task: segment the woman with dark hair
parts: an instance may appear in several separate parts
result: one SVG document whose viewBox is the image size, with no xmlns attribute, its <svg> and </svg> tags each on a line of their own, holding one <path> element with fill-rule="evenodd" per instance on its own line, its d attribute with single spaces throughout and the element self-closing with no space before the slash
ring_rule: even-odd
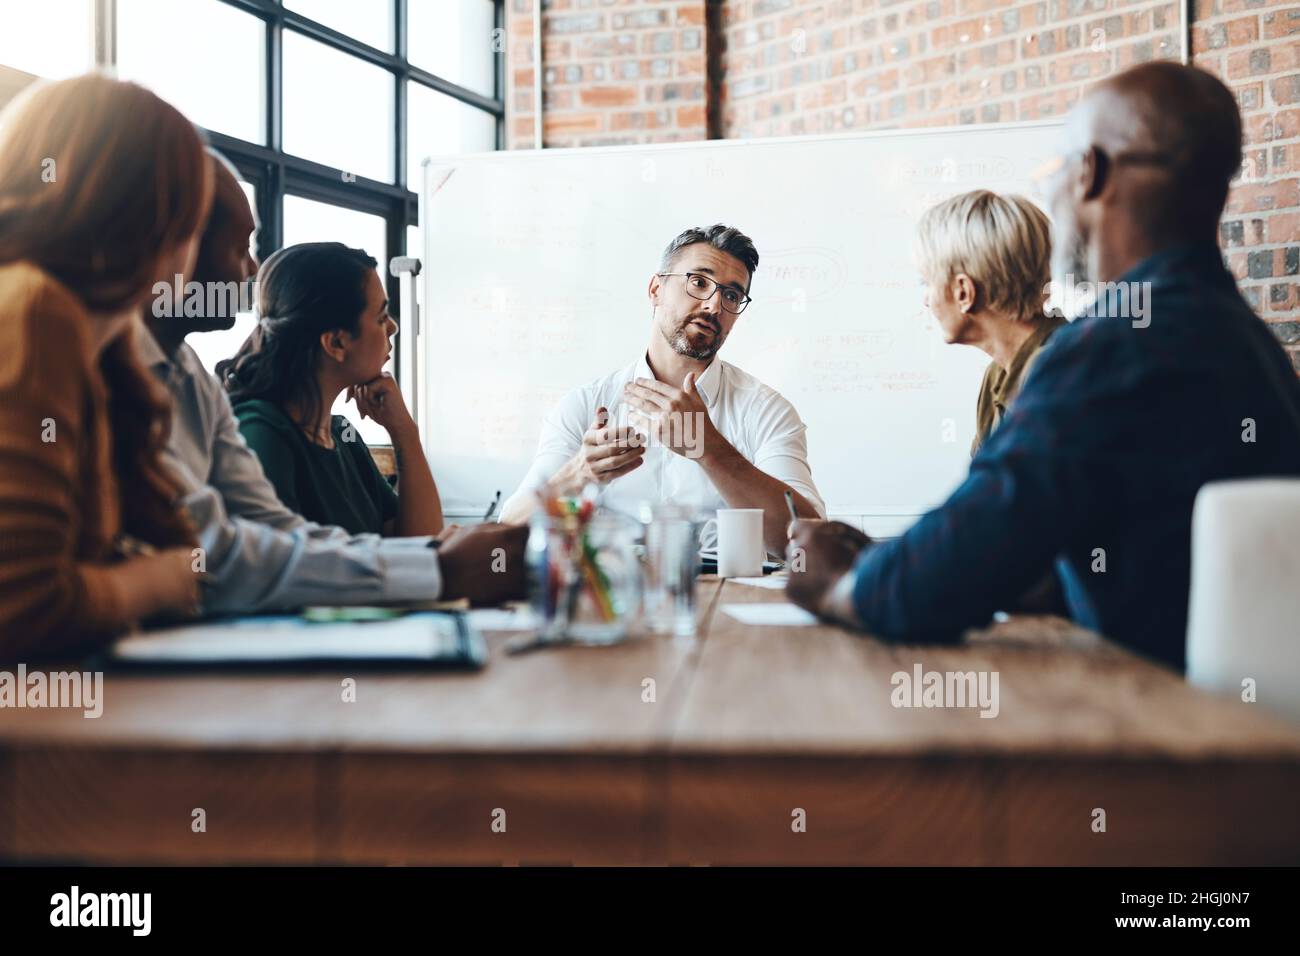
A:
<svg viewBox="0 0 1300 956">
<path fill-rule="evenodd" d="M 33 86 L 0 113 L 0 661 L 78 653 L 101 645 L 136 620 L 195 609 L 200 595 L 192 529 L 177 504 L 181 488 L 159 458 L 169 429 L 169 405 L 137 358 L 134 342 L 140 315 L 157 281 L 190 273 L 212 193 L 211 173 L 200 135 L 178 111 L 144 88 L 95 75 Z"/>
<path fill-rule="evenodd" d="M 257 455 L 281 499 L 289 508 L 318 523 L 340 526 L 352 532 L 400 536 L 438 535 L 444 528 L 439 496 L 413 420 L 392 377 L 382 371 L 391 353 L 390 337 L 398 331 L 372 256 L 332 241 L 289 246 L 272 255 L 260 269 L 257 282 L 259 323 L 234 357 L 217 365 L 217 374 L 227 390 L 245 440 Z M 360 413 L 386 428 L 395 447 L 399 495 L 387 483 L 352 424 L 344 417 L 330 414 L 334 400 L 343 392 L 355 399 Z"/>
</svg>

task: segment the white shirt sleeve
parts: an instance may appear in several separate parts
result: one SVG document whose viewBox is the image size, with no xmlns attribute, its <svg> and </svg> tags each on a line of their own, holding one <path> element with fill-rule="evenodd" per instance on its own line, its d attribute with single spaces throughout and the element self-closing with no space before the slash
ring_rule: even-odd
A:
<svg viewBox="0 0 1300 956">
<path fill-rule="evenodd" d="M 519 487 L 503 505 L 502 512 L 527 498 L 548 481 L 577 453 L 582 443 L 583 437 L 595 414 L 591 389 L 584 387 L 572 389 L 544 419 L 535 458 Z"/>
<path fill-rule="evenodd" d="M 429 538 L 383 538 L 371 534 L 348 538 L 340 529 L 323 529 L 305 522 L 288 531 L 227 514 L 221 495 L 211 485 L 202 485 L 182 499 L 197 529 L 206 564 L 202 603 L 206 613 L 245 613 L 296 608 L 307 605 L 379 604 L 437 599 L 442 587 L 437 551 L 429 547 Z M 325 538 L 316 534 L 320 529 L 338 533 Z"/>
<path fill-rule="evenodd" d="M 790 402 L 778 393 L 773 392 L 770 398 L 752 413 L 756 419 L 753 423 L 754 456 L 752 462 L 758 469 L 784 483 L 809 501 L 822 519 L 827 517 L 826 508 L 814 483 L 808 462 L 806 427 Z"/>
</svg>

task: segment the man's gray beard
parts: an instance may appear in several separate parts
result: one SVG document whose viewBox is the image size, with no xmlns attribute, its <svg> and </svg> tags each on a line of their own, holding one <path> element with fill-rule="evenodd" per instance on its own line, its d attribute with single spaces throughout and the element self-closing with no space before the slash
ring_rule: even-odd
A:
<svg viewBox="0 0 1300 956">
<path fill-rule="evenodd" d="M 672 333 L 664 331 L 663 335 L 670 346 L 677 354 L 697 360 L 706 361 L 714 357 L 721 346 L 722 342 L 721 332 L 716 332 L 711 345 L 703 348 L 696 348 L 692 347 L 686 334 L 685 324 Z"/>
<path fill-rule="evenodd" d="M 1067 288 L 1069 277 L 1073 277 L 1073 286 L 1093 282 L 1091 266 L 1087 246 L 1081 234 L 1075 229 L 1058 228 L 1053 238 L 1052 267 L 1052 278 L 1059 288 Z"/>
</svg>

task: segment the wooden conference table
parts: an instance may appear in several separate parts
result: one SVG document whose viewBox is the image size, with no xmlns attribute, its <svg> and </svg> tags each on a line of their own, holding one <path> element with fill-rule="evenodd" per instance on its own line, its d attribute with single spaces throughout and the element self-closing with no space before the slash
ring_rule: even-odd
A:
<svg viewBox="0 0 1300 956">
<path fill-rule="evenodd" d="M 644 637 L 610 648 L 556 648 L 507 657 L 505 633 L 488 633 L 492 663 L 477 674 L 358 673 L 355 703 L 342 703 L 341 673 L 292 676 L 107 676 L 102 718 L 55 710 L 0 710 L 0 861 L 119 863 L 606 864 L 1300 864 L 1300 726 L 1271 717 L 1254 705 L 1193 690 L 1178 677 L 1054 618 L 1013 619 L 952 648 L 893 647 L 831 627 L 746 626 L 718 610 L 723 604 L 784 601 L 784 593 L 703 578 L 697 641 Z M 923 670 L 999 673 L 1000 714 L 987 720 L 975 709 L 902 709 L 890 705 L 891 674 Z M 201 807 L 206 830 L 191 826 Z"/>
</svg>

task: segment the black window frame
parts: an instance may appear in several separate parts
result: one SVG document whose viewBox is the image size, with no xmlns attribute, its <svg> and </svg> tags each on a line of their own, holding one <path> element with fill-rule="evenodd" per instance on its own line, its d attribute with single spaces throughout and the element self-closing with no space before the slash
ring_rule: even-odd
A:
<svg viewBox="0 0 1300 956">
<path fill-rule="evenodd" d="M 390 0 L 393 17 L 393 52 L 383 51 L 284 6 L 283 0 L 212 0 L 260 18 L 265 26 L 263 128 L 265 144 L 252 143 L 214 130 L 205 130 L 211 145 L 232 162 L 244 179 L 255 187 L 260 225 L 256 252 L 262 261 L 283 244 L 283 212 L 285 195 L 293 195 L 383 217 L 386 225 L 386 255 L 389 259 L 407 254 L 407 227 L 419 225 L 419 200 L 413 184 L 406 183 L 407 143 L 407 81 L 425 86 L 495 117 L 495 149 L 505 148 L 505 39 L 494 63 L 494 91 L 490 97 L 461 86 L 408 61 L 408 0 Z M 390 72 L 394 86 L 392 128 L 392 182 L 381 182 L 285 152 L 283 145 L 283 39 L 286 29 Z M 96 58 L 102 65 L 116 65 L 116 0 L 95 0 Z M 385 261 L 381 272 L 395 312 L 403 315 L 399 280 L 391 276 Z M 493 0 L 494 29 L 505 38 L 505 0 Z"/>
</svg>

